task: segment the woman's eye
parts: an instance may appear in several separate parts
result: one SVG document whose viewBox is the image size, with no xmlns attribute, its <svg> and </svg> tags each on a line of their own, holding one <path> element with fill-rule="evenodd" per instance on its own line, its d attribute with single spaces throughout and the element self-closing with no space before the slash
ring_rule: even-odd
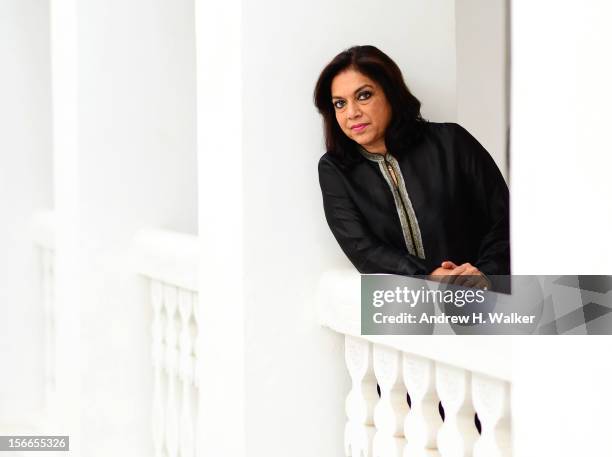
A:
<svg viewBox="0 0 612 457">
<path fill-rule="evenodd" d="M 372 94 L 370 91 L 363 91 L 358 94 L 358 100 L 366 100 L 370 98 Z"/>
<path fill-rule="evenodd" d="M 343 100 L 337 100 L 333 102 L 334 107 L 337 109 L 342 109 L 344 107 L 345 103 Z"/>
</svg>

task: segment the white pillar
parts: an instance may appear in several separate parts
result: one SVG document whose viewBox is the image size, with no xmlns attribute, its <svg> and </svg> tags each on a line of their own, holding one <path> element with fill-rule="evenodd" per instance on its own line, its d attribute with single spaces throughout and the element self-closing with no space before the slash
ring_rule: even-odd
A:
<svg viewBox="0 0 612 457">
<path fill-rule="evenodd" d="M 242 457 L 247 453 L 245 414 L 245 354 L 246 350 L 244 337 L 245 313 L 243 251 L 243 220 L 242 129 L 241 2 L 237 0 L 218 2 L 197 0 L 196 7 L 198 122 L 199 232 L 201 243 L 200 294 L 198 350 L 199 408 L 200 414 L 197 449 L 199 455 L 228 455 Z M 275 404 L 278 399 L 271 398 L 268 404 Z"/>
<path fill-rule="evenodd" d="M 145 226 L 196 233 L 195 68 L 193 8 L 191 1 L 154 0 L 110 1 L 54 0 L 52 4 L 52 52 L 53 70 L 55 203 L 57 215 L 58 356 L 58 387 L 63 376 L 67 395 L 75 400 L 72 406 L 75 424 L 70 427 L 71 449 L 82 441 L 80 451 L 87 456 L 152 454 L 151 426 L 152 370 L 149 357 L 151 313 L 148 287 L 133 271 L 127 260 L 133 235 Z"/>
<path fill-rule="evenodd" d="M 55 432 L 70 435 L 70 449 L 78 456 L 81 451 L 81 363 L 82 359 L 81 320 L 81 307 L 84 297 L 79 273 L 82 262 L 82 255 L 79 249 L 82 243 L 79 215 L 78 156 L 78 101 L 77 0 L 52 0 L 50 4 L 53 119 L 54 210 L 56 214 L 55 267 L 56 286 L 55 290 L 56 316 L 56 386 L 59 423 Z"/>
<path fill-rule="evenodd" d="M 52 202 L 51 129 L 51 94 L 49 44 L 49 6 L 47 1 L 35 0 L 3 0 L 0 4 L 0 127 L 0 253 L 0 344 L 5 371 L 0 380 L 0 426 L 30 421 L 33 415 L 40 413 L 45 401 L 43 376 L 46 359 L 43 352 L 45 322 L 43 315 L 40 262 L 41 257 L 33 245 L 30 227 L 32 213 L 37 210 L 50 208 Z"/>
</svg>

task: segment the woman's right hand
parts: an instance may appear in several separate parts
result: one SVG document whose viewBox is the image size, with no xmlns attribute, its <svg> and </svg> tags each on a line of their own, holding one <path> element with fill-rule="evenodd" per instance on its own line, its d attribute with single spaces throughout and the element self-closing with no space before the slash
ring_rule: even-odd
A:
<svg viewBox="0 0 612 457">
<path fill-rule="evenodd" d="M 430 273 L 430 276 L 447 276 L 450 274 L 448 268 L 440 267 L 439 267 L 434 270 L 434 271 Z"/>
<path fill-rule="evenodd" d="M 490 288 L 490 282 L 486 276 L 475 267 L 468 263 L 463 264 L 459 266 L 451 261 L 443 261 L 440 267 L 436 268 L 429 276 L 434 280 L 450 283 L 461 286 L 469 287 L 486 288 Z"/>
</svg>

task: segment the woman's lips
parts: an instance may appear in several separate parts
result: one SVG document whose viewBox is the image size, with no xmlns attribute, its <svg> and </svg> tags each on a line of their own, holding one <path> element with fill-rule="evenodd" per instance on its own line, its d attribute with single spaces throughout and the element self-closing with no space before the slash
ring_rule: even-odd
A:
<svg viewBox="0 0 612 457">
<path fill-rule="evenodd" d="M 360 132 L 364 130 L 367 126 L 368 124 L 363 123 L 361 124 L 356 124 L 351 127 L 351 130 L 354 132 Z"/>
</svg>

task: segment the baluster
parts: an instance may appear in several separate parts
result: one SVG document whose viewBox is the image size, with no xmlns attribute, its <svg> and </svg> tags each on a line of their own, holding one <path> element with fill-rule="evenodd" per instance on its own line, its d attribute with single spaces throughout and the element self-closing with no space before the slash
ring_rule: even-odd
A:
<svg viewBox="0 0 612 457">
<path fill-rule="evenodd" d="M 345 429 L 345 455 L 356 457 L 372 457 L 372 446 L 375 429 L 373 425 L 373 412 L 378 399 L 376 384 L 376 379 L 374 375 L 371 346 L 367 341 L 346 335 L 345 340 L 345 359 L 348 371 L 352 381 L 352 387 L 347 397 L 345 405 L 348 419 Z"/>
<path fill-rule="evenodd" d="M 43 304 L 44 326 L 45 350 L 45 374 L 44 378 L 45 384 L 45 404 L 47 408 L 52 409 L 52 400 L 55 389 L 55 334 L 54 295 L 54 267 L 53 269 L 54 256 L 53 251 L 45 248 L 40 248 L 41 262 L 42 298 Z"/>
<path fill-rule="evenodd" d="M 199 342 L 199 315 L 198 294 L 193 292 L 193 326 L 192 333 L 194 336 L 193 356 L 194 358 L 194 384 L 197 390 L 199 386 L 199 372 L 197 363 L 199 350 L 198 346 Z"/>
<path fill-rule="evenodd" d="M 374 410 L 374 421 L 377 429 L 373 444 L 373 457 L 381 457 L 402 456 L 405 443 L 403 430 L 405 418 L 409 410 L 407 402 L 407 392 L 402 379 L 401 358 L 401 353 L 396 350 L 375 344 L 373 351 L 374 372 L 380 388 L 381 397 Z"/>
<path fill-rule="evenodd" d="M 198 322 L 199 316 L 198 293 L 192 293 L 193 311 L 193 318 L 191 322 L 191 333 L 193 336 L 193 349 L 192 353 L 193 369 L 193 382 L 194 388 L 193 405 L 194 427 L 195 431 L 199 430 L 199 390 L 198 392 L 199 384 L 198 351 L 199 326 Z M 198 441 L 194 437 L 194 455 L 198 455 Z"/>
<path fill-rule="evenodd" d="M 57 338 L 56 331 L 56 311 L 55 288 L 55 252 L 52 250 L 48 250 L 48 254 L 49 258 L 48 262 L 48 298 L 47 298 L 49 305 L 49 334 L 50 356 L 50 386 L 53 397 L 55 399 L 56 385 L 56 379 L 57 375 L 56 370 L 56 342 Z"/>
<path fill-rule="evenodd" d="M 164 457 L 165 433 L 164 396 L 165 389 L 164 374 L 164 357 L 165 353 L 164 344 L 164 329 L 165 325 L 163 313 L 163 298 L 162 283 L 151 279 L 151 299 L 153 311 L 152 332 L 152 359 L 154 375 L 153 382 L 152 432 L 153 432 L 154 453 L 155 457 Z"/>
<path fill-rule="evenodd" d="M 167 317 L 166 326 L 166 370 L 168 378 L 166 419 L 166 450 L 169 457 L 177 457 L 178 453 L 178 400 L 177 396 L 178 364 L 177 333 L 176 322 L 177 300 L 177 289 L 173 286 L 165 285 L 163 289 L 164 293 L 164 303 Z"/>
<path fill-rule="evenodd" d="M 472 380 L 472 392 L 474 404 L 481 424 L 481 436 L 476 442 L 474 448 L 474 457 L 507 457 L 511 456 L 510 423 L 510 390 L 507 382 L 474 373 Z"/>
<path fill-rule="evenodd" d="M 180 363 L 179 372 L 179 376 L 182 381 L 182 386 L 180 422 L 180 453 L 181 457 L 194 457 L 194 423 L 192 410 L 193 408 L 193 370 L 194 370 L 192 353 L 193 347 L 193 343 L 190 323 L 193 309 L 192 296 L 191 292 L 184 290 L 179 290 L 179 312 L 181 324 L 181 331 L 179 341 Z"/>
<path fill-rule="evenodd" d="M 438 433 L 438 448 L 442 457 L 472 457 L 474 443 L 479 436 L 474 421 L 475 412 L 471 398 L 471 374 L 465 370 L 437 363 L 436 370 L 436 387 L 445 412 L 445 419 Z"/>
<path fill-rule="evenodd" d="M 439 399 L 435 388 L 435 365 L 433 361 L 420 357 L 404 353 L 403 358 L 403 368 L 404 382 L 411 399 L 411 407 L 404 423 L 404 433 L 406 440 L 404 451 L 404 457 L 439 457 L 436 440 L 437 434 L 442 423 L 438 408 Z"/>
</svg>

